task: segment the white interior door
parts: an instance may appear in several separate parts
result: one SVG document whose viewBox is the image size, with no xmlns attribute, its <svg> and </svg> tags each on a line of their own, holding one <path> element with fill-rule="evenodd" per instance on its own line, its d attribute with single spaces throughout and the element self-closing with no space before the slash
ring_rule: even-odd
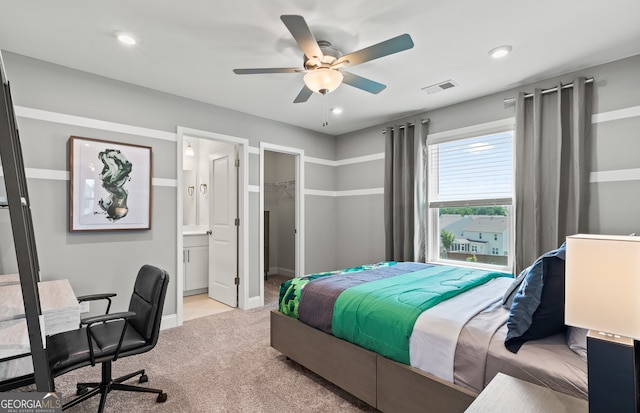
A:
<svg viewBox="0 0 640 413">
<path fill-rule="evenodd" d="M 238 288 L 236 283 L 237 271 L 237 230 L 236 221 L 238 217 L 237 200 L 237 189 L 236 158 L 235 147 L 231 147 L 228 152 L 212 155 L 210 159 L 210 206 L 209 273 L 209 297 L 233 307 L 237 307 L 237 298 Z"/>
</svg>

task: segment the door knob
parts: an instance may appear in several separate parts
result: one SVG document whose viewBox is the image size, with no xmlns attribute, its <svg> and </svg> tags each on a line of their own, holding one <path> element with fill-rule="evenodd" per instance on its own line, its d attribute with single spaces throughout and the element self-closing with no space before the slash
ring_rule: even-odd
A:
<svg viewBox="0 0 640 413">
<path fill-rule="evenodd" d="M 205 232 L 209 235 L 212 235 L 212 230 L 207 230 L 207 232 Z"/>
</svg>

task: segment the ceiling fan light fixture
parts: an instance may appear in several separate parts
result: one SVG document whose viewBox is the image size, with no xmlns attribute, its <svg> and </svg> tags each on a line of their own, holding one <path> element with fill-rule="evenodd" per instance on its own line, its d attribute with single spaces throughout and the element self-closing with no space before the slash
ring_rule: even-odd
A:
<svg viewBox="0 0 640 413">
<path fill-rule="evenodd" d="M 318 68 L 305 74 L 304 78 L 304 82 L 307 87 L 314 92 L 321 94 L 326 94 L 333 91 L 342 83 L 343 75 L 337 70 L 329 68 Z"/>
<path fill-rule="evenodd" d="M 281 15 L 280 18 L 291 34 L 304 54 L 303 67 L 302 71 L 299 67 L 270 68 L 232 69 L 237 75 L 253 74 L 292 73 L 305 72 L 304 80 L 305 84 L 292 103 L 302 103 L 307 101 L 314 92 L 324 95 L 333 91 L 340 86 L 343 81 L 348 85 L 376 95 L 386 88 L 384 84 L 356 75 L 350 72 L 340 72 L 341 68 L 346 65 L 352 66 L 410 49 L 415 45 L 410 35 L 406 33 L 344 55 L 329 42 L 325 40 L 317 40 L 302 16 L 298 15 Z"/>
</svg>

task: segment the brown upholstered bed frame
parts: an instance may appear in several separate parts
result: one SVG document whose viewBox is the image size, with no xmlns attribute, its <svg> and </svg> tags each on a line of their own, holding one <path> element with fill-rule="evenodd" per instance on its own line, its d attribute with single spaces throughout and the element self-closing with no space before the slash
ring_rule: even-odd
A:
<svg viewBox="0 0 640 413">
<path fill-rule="evenodd" d="M 446 413 L 463 412 L 476 398 L 477 394 L 412 367 L 393 361 L 375 353 L 320 331 L 282 313 L 274 309 L 271 313 L 271 346 L 286 356 L 357 397 L 372 406 L 386 413 L 404 413 L 421 412 Z"/>
</svg>

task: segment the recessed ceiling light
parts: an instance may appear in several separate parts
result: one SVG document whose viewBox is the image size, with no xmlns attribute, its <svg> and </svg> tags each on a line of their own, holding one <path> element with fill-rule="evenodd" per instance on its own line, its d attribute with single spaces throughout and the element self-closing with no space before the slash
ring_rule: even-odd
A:
<svg viewBox="0 0 640 413">
<path fill-rule="evenodd" d="M 335 108 L 331 108 L 330 111 L 334 114 L 341 114 L 343 111 L 343 109 L 339 107 L 333 107 Z"/>
<path fill-rule="evenodd" d="M 135 39 L 135 38 L 128 34 L 124 33 L 120 33 L 116 35 L 118 39 L 123 44 L 131 46 L 136 44 L 137 43 Z"/>
<path fill-rule="evenodd" d="M 505 45 L 497 47 L 489 51 L 489 55 L 493 58 L 500 58 L 505 56 L 511 52 L 513 48 L 509 45 Z"/>
</svg>

